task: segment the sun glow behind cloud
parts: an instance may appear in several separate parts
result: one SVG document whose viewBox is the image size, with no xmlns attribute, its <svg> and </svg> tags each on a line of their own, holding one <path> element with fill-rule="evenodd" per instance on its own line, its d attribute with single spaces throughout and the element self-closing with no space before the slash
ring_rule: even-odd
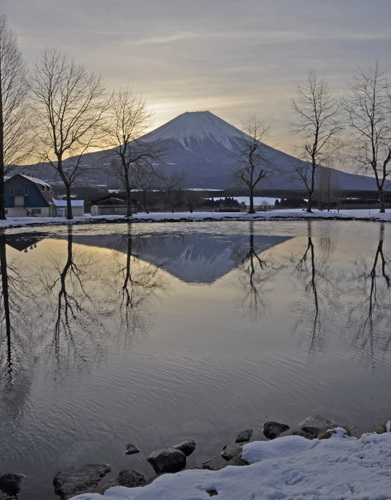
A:
<svg viewBox="0 0 391 500">
<path fill-rule="evenodd" d="M 232 0 L 177 0 L 136 2 L 127 0 L 104 2 L 100 0 L 68 0 L 66 4 L 59 0 L 3 0 L 3 9 L 17 34 L 27 62 L 31 62 L 45 46 L 57 46 L 79 61 L 84 61 L 90 70 L 103 76 L 109 90 L 128 85 L 143 95 L 154 114 L 153 126 L 158 126 L 185 111 L 209 110 L 238 127 L 250 111 L 257 110 L 271 126 L 270 139 L 272 145 L 288 152 L 293 152 L 293 138 L 288 132 L 291 115 L 290 100 L 296 93 L 297 86 L 306 76 L 310 68 L 314 68 L 330 81 L 330 86 L 338 93 L 344 91 L 358 65 L 366 65 L 377 59 L 390 64 L 391 35 L 389 28 L 391 5 L 390 0 L 373 0 L 370 4 L 363 0 L 329 0 L 325 2 L 310 0 L 244 0 L 240 2 Z"/>
</svg>

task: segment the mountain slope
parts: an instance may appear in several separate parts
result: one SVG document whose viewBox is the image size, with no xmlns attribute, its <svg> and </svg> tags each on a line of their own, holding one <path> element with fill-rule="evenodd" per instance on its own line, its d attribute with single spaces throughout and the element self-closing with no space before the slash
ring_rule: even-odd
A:
<svg viewBox="0 0 391 500">
<path fill-rule="evenodd" d="M 186 171 L 188 187 L 197 188 L 225 188 L 232 187 L 232 173 L 237 164 L 243 132 L 206 110 L 205 112 L 187 112 L 177 117 L 143 137 L 144 141 L 158 141 L 165 147 L 167 154 L 164 159 L 165 169 L 172 172 L 182 170 Z M 276 174 L 263 181 L 258 187 L 265 189 L 304 189 L 302 181 L 292 178 L 293 169 L 299 160 L 287 154 L 265 145 L 265 153 L 276 168 Z M 334 170 L 334 183 L 342 188 L 355 190 L 376 189 L 375 180 L 369 177 L 356 175 Z"/>
<path fill-rule="evenodd" d="M 142 140 L 148 142 L 158 142 L 166 152 L 159 162 L 155 163 L 155 169 L 164 169 L 165 173 L 185 172 L 187 187 L 192 188 L 224 188 L 233 187 L 232 180 L 232 173 L 237 165 L 241 139 L 244 135 L 240 130 L 208 111 L 202 112 L 188 112 L 184 113 L 144 136 Z M 276 168 L 276 174 L 258 185 L 258 189 L 304 189 L 303 183 L 299 180 L 292 177 L 293 167 L 299 160 L 287 154 L 265 145 L 266 151 L 272 163 Z M 85 172 L 80 179 L 81 183 L 89 185 L 112 185 L 113 179 L 106 169 L 110 162 L 110 155 L 108 151 L 85 154 L 83 158 Z M 340 188 L 355 190 L 376 190 L 375 182 L 373 178 L 349 174 L 334 169 L 334 181 Z M 43 179 L 52 182 L 54 178 L 52 170 L 47 166 L 41 173 Z M 37 173 L 37 170 L 25 169 L 26 173 Z M 68 158 L 65 164 L 73 160 Z"/>
</svg>

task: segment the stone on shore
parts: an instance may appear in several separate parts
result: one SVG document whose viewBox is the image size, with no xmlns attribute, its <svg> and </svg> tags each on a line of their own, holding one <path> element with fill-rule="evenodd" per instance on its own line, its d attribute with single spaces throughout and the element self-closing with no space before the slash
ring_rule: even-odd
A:
<svg viewBox="0 0 391 500">
<path fill-rule="evenodd" d="M 17 496 L 19 492 L 23 481 L 27 475 L 11 473 L 8 473 L 0 475 L 0 490 L 4 493 L 11 496 Z"/>
<path fill-rule="evenodd" d="M 164 473 L 174 473 L 183 470 L 186 466 L 186 455 L 180 450 L 172 447 L 155 451 L 148 456 L 147 459 L 154 469 L 157 474 Z"/>
<path fill-rule="evenodd" d="M 53 482 L 55 489 L 55 493 L 64 497 L 67 497 L 91 491 L 90 489 L 96 486 L 102 477 L 112 470 L 110 464 L 86 464 L 81 466 L 72 466 L 62 469 L 54 478 Z"/>
<path fill-rule="evenodd" d="M 226 467 L 227 465 L 226 461 L 222 459 L 221 455 L 219 456 L 215 456 L 210 458 L 203 462 L 202 463 L 202 469 L 212 470 L 216 471 Z"/>
<path fill-rule="evenodd" d="M 246 429 L 239 433 L 235 441 L 237 443 L 247 442 L 251 439 L 253 431 L 252 429 Z"/>
<path fill-rule="evenodd" d="M 131 488 L 141 486 L 146 483 L 146 478 L 144 474 L 134 469 L 129 470 L 125 469 L 120 472 L 117 477 L 116 481 L 118 485 L 127 487 Z"/>
<path fill-rule="evenodd" d="M 338 424 L 334 423 L 327 419 L 318 415 L 316 415 L 307 418 L 299 424 L 299 428 L 304 432 L 311 436 L 313 438 L 317 438 L 320 432 L 337 425 Z"/>
<path fill-rule="evenodd" d="M 186 457 L 191 455 L 194 451 L 196 447 L 196 441 L 193 439 L 188 439 L 178 444 L 173 446 L 173 448 L 177 449 L 183 452 L 186 456 Z"/>
<path fill-rule="evenodd" d="M 274 439 L 278 437 L 284 432 L 290 429 L 288 425 L 281 423 L 273 421 L 269 421 L 264 424 L 263 433 L 268 439 Z"/>
<path fill-rule="evenodd" d="M 125 455 L 126 454 L 130 455 L 135 454 L 140 452 L 140 451 L 136 446 L 130 443 L 126 443 Z"/>
<path fill-rule="evenodd" d="M 235 457 L 237 457 L 241 454 L 242 448 L 241 446 L 224 446 L 224 447 L 220 455 L 224 460 L 229 461 Z"/>
</svg>

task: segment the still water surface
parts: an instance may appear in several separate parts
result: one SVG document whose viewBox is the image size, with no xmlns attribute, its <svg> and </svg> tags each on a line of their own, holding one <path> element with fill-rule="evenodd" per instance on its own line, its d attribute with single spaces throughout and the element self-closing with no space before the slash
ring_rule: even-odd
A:
<svg viewBox="0 0 391 500">
<path fill-rule="evenodd" d="M 261 438 L 262 424 L 269 419 L 294 424 L 314 413 L 368 431 L 391 413 L 389 398 L 391 319 L 390 296 L 391 229 L 387 224 L 343 221 L 277 222 L 225 222 L 83 226 L 6 231 L 0 238 L 2 296 L 1 301 L 0 472 L 27 473 L 21 499 L 55 498 L 51 479 L 63 466 L 93 462 L 112 463 L 114 478 L 122 468 L 136 468 L 153 477 L 153 471 L 144 458 L 153 450 L 178 443 L 185 438 L 196 438 L 198 446 L 189 463 L 198 464 L 221 451 L 243 428 L 254 428 L 254 438 Z M 142 452 L 131 457 L 124 455 L 126 441 L 134 443 Z"/>
</svg>

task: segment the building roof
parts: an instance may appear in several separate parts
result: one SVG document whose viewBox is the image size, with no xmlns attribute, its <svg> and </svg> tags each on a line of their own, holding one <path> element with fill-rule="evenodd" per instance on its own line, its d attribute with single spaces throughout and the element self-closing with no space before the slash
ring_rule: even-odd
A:
<svg viewBox="0 0 391 500">
<path fill-rule="evenodd" d="M 60 208 L 62 207 L 66 207 L 67 205 L 67 201 L 65 200 L 63 200 L 53 199 L 55 206 Z M 71 206 L 73 207 L 77 207 L 84 206 L 84 200 L 76 200 L 72 199 L 71 202 Z"/>
<path fill-rule="evenodd" d="M 50 189 L 52 189 L 51 185 L 44 181 L 38 178 L 33 177 L 25 175 L 26 174 L 17 174 L 15 175 L 19 175 L 32 182 L 36 184 L 40 184 L 40 185 L 48 187 Z"/>
<path fill-rule="evenodd" d="M 116 196 L 112 196 L 101 198 L 92 202 L 92 205 L 126 205 L 126 199 L 121 197 Z"/>
</svg>

